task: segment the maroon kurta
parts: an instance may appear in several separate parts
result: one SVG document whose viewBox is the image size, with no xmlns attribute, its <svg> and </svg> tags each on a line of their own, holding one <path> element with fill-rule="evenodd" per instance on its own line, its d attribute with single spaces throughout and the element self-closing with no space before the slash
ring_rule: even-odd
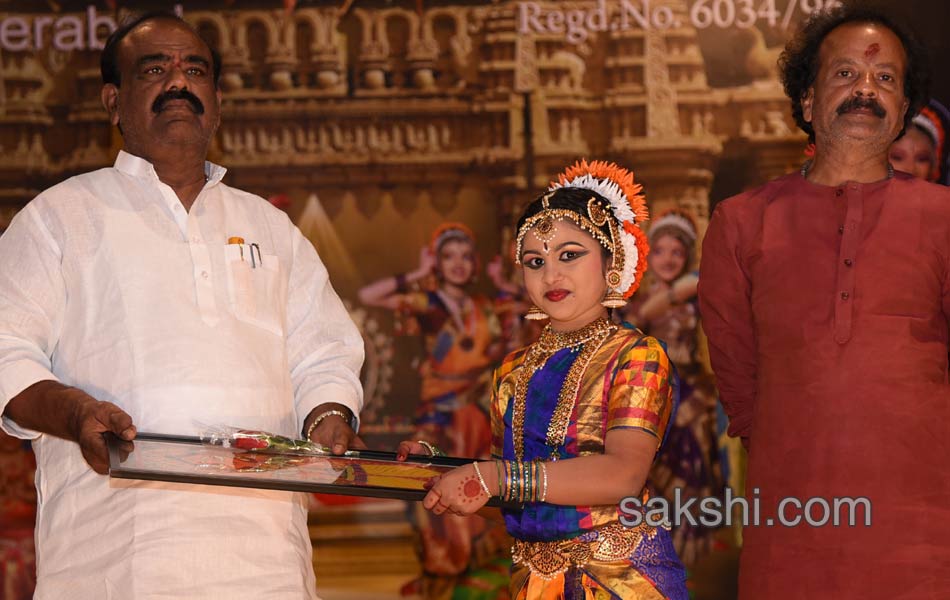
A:
<svg viewBox="0 0 950 600">
<path fill-rule="evenodd" d="M 834 188 L 813 184 L 794 173 L 719 204 L 704 240 L 699 302 L 723 404 L 731 420 L 730 434 L 744 437 L 750 452 L 746 497 L 760 487 L 762 526 L 745 529 L 740 571 L 740 597 L 744 600 L 872 598 L 950 598 L 950 389 L 947 378 L 950 301 L 950 190 L 899 173 L 892 179 L 869 184 L 848 183 Z M 866 497 L 871 501 L 871 527 L 865 527 L 863 511 L 857 527 L 765 526 L 783 497 L 798 497 L 803 504 L 811 498 Z M 790 518 L 802 513 L 793 505 L 785 511 Z"/>
</svg>

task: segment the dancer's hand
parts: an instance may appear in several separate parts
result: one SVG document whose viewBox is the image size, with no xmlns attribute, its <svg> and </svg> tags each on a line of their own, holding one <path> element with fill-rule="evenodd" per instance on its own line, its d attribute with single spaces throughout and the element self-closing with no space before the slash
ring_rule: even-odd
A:
<svg viewBox="0 0 950 600">
<path fill-rule="evenodd" d="M 674 300 L 678 303 L 684 302 L 697 295 L 698 285 L 698 278 L 695 274 L 689 273 L 681 277 L 674 282 L 671 287 L 669 293 Z"/>
<path fill-rule="evenodd" d="M 434 483 L 423 501 L 423 506 L 435 514 L 440 515 L 446 512 L 461 516 L 467 516 L 473 514 L 484 506 L 490 498 L 481 485 L 477 476 L 473 465 L 467 465 L 457 468 L 438 478 Z"/>
<path fill-rule="evenodd" d="M 427 246 L 420 249 L 419 265 L 415 274 L 419 276 L 420 278 L 433 272 L 437 264 L 437 260 L 435 255 Z"/>
<path fill-rule="evenodd" d="M 419 441 L 406 440 L 400 443 L 397 449 L 396 456 L 396 461 L 405 461 L 409 455 L 428 456 L 433 456 L 433 454 L 428 447 L 427 447 Z"/>
</svg>

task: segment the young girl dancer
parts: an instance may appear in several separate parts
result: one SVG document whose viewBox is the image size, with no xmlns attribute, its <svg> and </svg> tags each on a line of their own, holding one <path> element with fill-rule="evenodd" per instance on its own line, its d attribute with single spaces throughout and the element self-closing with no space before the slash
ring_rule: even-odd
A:
<svg viewBox="0 0 950 600">
<path fill-rule="evenodd" d="M 646 218 L 646 206 L 631 172 L 612 164 L 583 161 L 565 171 L 545 194 L 530 204 L 517 225 L 517 259 L 523 267 L 526 290 L 534 304 L 531 315 L 551 319 L 537 342 L 508 356 L 495 373 L 492 398 L 493 459 L 457 468 L 436 481 L 422 504 L 435 513 L 472 514 L 497 495 L 514 507 L 502 510 L 507 528 L 514 538 L 511 595 L 514 600 L 686 599 L 685 573 L 664 527 L 651 527 L 644 518 L 637 526 L 625 526 L 635 517 L 630 496 L 645 502 L 644 484 L 672 415 L 676 396 L 674 368 L 659 342 L 629 325 L 615 325 L 607 310 L 621 307 L 637 287 L 646 268 L 647 241 L 637 225 Z M 427 453 L 422 444 L 403 442 L 399 455 Z"/>
</svg>

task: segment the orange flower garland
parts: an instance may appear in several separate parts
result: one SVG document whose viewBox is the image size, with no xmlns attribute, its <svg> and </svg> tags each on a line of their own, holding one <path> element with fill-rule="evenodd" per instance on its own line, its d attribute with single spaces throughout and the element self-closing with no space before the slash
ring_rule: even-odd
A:
<svg viewBox="0 0 950 600">
<path fill-rule="evenodd" d="M 638 258 L 634 283 L 624 293 L 624 298 L 629 299 L 638 289 L 645 273 L 648 267 L 647 258 L 650 252 L 650 248 L 647 236 L 639 226 L 629 222 L 624 222 L 624 230 L 634 236 L 638 253 Z"/>
</svg>

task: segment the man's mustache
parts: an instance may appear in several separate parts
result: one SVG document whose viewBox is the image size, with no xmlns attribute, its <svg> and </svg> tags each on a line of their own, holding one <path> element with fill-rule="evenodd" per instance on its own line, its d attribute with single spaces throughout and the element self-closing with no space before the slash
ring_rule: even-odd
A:
<svg viewBox="0 0 950 600">
<path fill-rule="evenodd" d="M 877 118 L 884 118 L 886 115 L 886 110 L 872 97 L 854 96 L 841 104 L 837 110 L 837 114 L 842 115 L 860 109 L 866 109 L 871 111 Z"/>
<path fill-rule="evenodd" d="M 194 112 L 198 115 L 204 114 L 204 108 L 202 102 L 196 96 L 185 89 L 179 90 L 170 90 L 162 93 L 153 101 L 152 110 L 156 114 L 162 111 L 168 102 L 176 100 L 185 100 L 189 102 Z"/>
</svg>

